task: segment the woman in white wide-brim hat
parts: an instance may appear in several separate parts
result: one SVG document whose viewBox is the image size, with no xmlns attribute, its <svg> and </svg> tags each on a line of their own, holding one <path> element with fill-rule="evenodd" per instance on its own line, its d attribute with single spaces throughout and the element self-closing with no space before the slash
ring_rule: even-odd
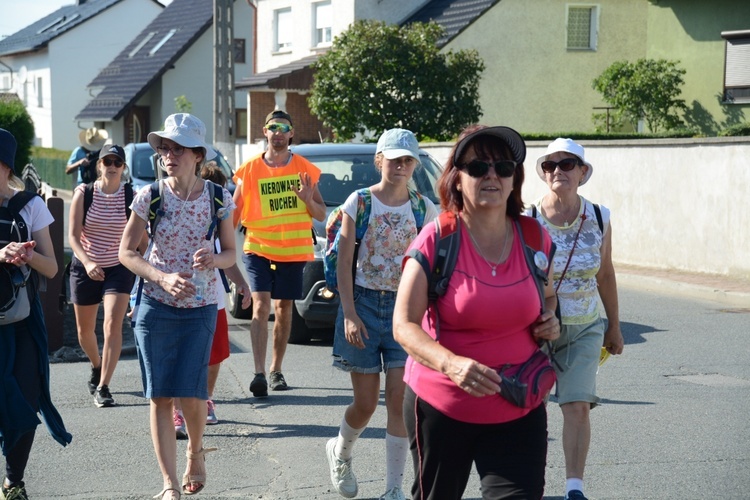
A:
<svg viewBox="0 0 750 500">
<path fill-rule="evenodd" d="M 558 138 L 549 145 L 545 153 L 536 160 L 536 172 L 549 188 L 549 192 L 526 213 L 534 216 L 546 227 L 557 247 L 554 259 L 554 281 L 561 309 L 561 335 L 553 344 L 561 370 L 557 367 L 557 401 L 563 413 L 563 446 L 566 463 L 566 499 L 583 499 L 583 473 L 590 440 L 589 412 L 599 401 L 596 392 L 596 377 L 602 345 L 611 354 L 622 354 L 624 343 L 620 328 L 616 280 L 612 260 L 612 234 L 609 211 L 606 207 L 594 204 L 578 194 L 578 188 L 588 182 L 593 172 L 593 165 L 585 159 L 584 147 L 567 138 Z M 606 327 L 600 313 L 599 296 L 608 319 Z"/>
<path fill-rule="evenodd" d="M 144 258 L 137 250 L 151 210 L 152 188 L 147 185 L 135 195 L 130 218 L 125 230 L 119 252 L 121 263 L 145 280 L 134 332 L 137 344 L 145 397 L 149 398 L 152 439 L 163 479 L 163 488 L 158 497 L 168 499 L 179 498 L 181 493 L 191 495 L 203 490 L 206 482 L 205 453 L 213 449 L 203 449 L 203 433 L 207 416 L 207 378 L 209 357 L 217 313 L 217 289 L 214 268 L 225 269 L 235 264 L 235 239 L 230 215 L 235 206 L 229 191 L 200 178 L 199 171 L 205 160 L 215 157 L 216 153 L 205 141 L 205 125 L 193 115 L 180 113 L 167 117 L 163 131 L 151 132 L 147 139 L 159 156 L 159 163 L 169 176 L 160 182 L 160 220 L 151 241 L 151 249 Z M 176 436 L 173 425 L 173 398 L 180 398 L 188 436 L 187 454 L 188 462 L 180 490 L 176 472 Z M 213 199 L 221 193 L 224 208 L 212 214 Z M 214 234 L 220 240 L 221 252 L 214 253 Z M 205 233 L 211 227 L 219 227 L 216 233 Z"/>
</svg>

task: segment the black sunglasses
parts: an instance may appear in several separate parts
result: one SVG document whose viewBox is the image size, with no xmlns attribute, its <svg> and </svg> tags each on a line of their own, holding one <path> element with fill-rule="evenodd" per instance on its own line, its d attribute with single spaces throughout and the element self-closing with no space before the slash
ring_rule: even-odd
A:
<svg viewBox="0 0 750 500">
<path fill-rule="evenodd" d="M 570 171 L 574 168 L 579 165 L 579 160 L 572 158 L 566 158 L 558 162 L 548 160 L 541 163 L 541 168 L 543 172 L 548 173 L 553 173 L 558 166 L 564 172 Z"/>
<path fill-rule="evenodd" d="M 494 167 L 497 176 L 503 178 L 508 178 L 513 176 L 517 165 L 516 161 L 508 160 L 502 160 L 494 162 L 487 162 L 475 159 L 460 167 L 460 170 L 465 170 L 471 177 L 478 178 L 486 176 L 491 166 Z"/>
<path fill-rule="evenodd" d="M 109 167 L 113 165 L 117 168 L 119 168 L 123 166 L 123 161 L 119 159 L 113 159 L 106 157 L 102 159 L 102 162 L 105 167 Z"/>
</svg>

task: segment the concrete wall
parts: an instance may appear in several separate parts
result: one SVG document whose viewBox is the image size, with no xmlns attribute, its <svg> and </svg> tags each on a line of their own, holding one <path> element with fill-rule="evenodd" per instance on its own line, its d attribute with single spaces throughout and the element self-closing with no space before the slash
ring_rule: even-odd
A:
<svg viewBox="0 0 750 500">
<path fill-rule="evenodd" d="M 581 142 L 595 170 L 591 180 L 579 190 L 580 194 L 594 202 L 607 206 L 612 212 L 613 259 L 618 263 L 673 270 L 730 275 L 750 280 L 750 171 L 747 167 L 750 156 L 750 137 L 671 140 L 650 140 Z M 547 192 L 546 184 L 535 174 L 536 159 L 544 153 L 547 143 L 534 141 L 528 143 L 523 199 L 527 203 L 535 201 Z M 422 145 L 443 165 L 452 144 L 439 143 Z"/>
</svg>

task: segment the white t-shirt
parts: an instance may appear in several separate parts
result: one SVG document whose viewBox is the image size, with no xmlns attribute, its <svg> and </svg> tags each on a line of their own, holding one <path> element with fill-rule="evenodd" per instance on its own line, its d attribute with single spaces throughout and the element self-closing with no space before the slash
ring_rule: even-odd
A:
<svg viewBox="0 0 750 500">
<path fill-rule="evenodd" d="M 401 265 L 405 252 L 417 234 L 416 222 L 410 201 L 396 207 L 388 206 L 379 201 L 376 195 L 372 193 L 370 217 L 366 231 L 359 248 L 355 284 L 372 290 L 397 291 L 401 275 Z M 356 222 L 358 201 L 358 195 L 355 191 L 347 199 L 341 208 Z M 431 200 L 424 198 L 426 209 L 423 226 L 437 217 L 437 210 Z"/>
<path fill-rule="evenodd" d="M 20 212 L 21 216 L 27 224 L 30 229 L 29 239 L 34 239 L 30 234 L 50 225 L 54 222 L 54 218 L 47 207 L 43 199 L 39 196 L 35 196 L 23 208 Z M 14 190 L 14 195 L 20 191 Z"/>
</svg>

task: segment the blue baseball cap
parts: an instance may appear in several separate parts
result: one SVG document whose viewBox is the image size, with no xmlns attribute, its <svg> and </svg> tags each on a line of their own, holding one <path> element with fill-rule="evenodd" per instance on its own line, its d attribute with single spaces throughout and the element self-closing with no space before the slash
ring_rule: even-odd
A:
<svg viewBox="0 0 750 500">
<path fill-rule="evenodd" d="M 395 128 L 388 130 L 381 135 L 377 144 L 376 153 L 382 153 L 384 157 L 390 160 L 405 156 L 410 156 L 420 162 L 418 141 L 413 133 L 405 129 Z"/>
</svg>

